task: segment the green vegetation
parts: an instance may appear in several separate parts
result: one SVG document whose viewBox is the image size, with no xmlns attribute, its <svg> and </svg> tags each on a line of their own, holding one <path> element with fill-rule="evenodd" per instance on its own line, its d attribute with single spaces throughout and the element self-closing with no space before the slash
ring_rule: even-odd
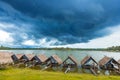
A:
<svg viewBox="0 0 120 80">
<path fill-rule="evenodd" d="M 59 47 L 53 48 L 16 48 L 6 47 L 1 45 L 0 48 L 0 50 L 75 50 L 88 51 L 118 51 L 119 53 L 120 49 L 120 46 L 114 46 L 106 48 L 62 48 L 64 47 L 58 48 Z"/>
<path fill-rule="evenodd" d="M 93 48 L 95 49 L 91 48 L 62 48 L 64 47 L 57 48 L 59 47 L 53 48 L 14 48 L 2 46 L 0 46 L 0 50 L 90 50 L 88 51 L 92 50 L 90 51 L 94 50 L 95 51 L 96 50 L 97 51 L 101 50 L 99 51 L 107 50 L 103 48 L 95 48 L 97 49 Z"/>
<path fill-rule="evenodd" d="M 120 51 L 120 46 L 113 46 L 106 49 L 109 51 Z"/>
<path fill-rule="evenodd" d="M 0 48 L 0 50 L 9 49 L 11 48 L 7 47 L 1 45 Z"/>
<path fill-rule="evenodd" d="M 91 74 L 87 74 L 73 73 L 64 74 L 63 72 L 51 72 L 36 70 L 24 68 L 26 69 L 24 69 L 10 68 L 12 69 L 0 70 L 0 80 L 120 80 L 120 76 L 106 76 L 102 75 L 98 76 L 95 76 Z"/>
</svg>

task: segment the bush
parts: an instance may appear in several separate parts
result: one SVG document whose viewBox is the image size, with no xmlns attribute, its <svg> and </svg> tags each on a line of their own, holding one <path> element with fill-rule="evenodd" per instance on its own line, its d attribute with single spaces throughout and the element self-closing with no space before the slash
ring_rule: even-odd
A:
<svg viewBox="0 0 120 80">
<path fill-rule="evenodd" d="M 7 68 L 5 65 L 1 64 L 0 66 L 0 70 L 6 70 Z"/>
</svg>

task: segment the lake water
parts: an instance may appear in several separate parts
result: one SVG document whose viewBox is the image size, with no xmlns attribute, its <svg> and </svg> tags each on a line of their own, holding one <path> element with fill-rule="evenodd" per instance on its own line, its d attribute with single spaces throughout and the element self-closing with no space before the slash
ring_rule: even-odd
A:
<svg viewBox="0 0 120 80">
<path fill-rule="evenodd" d="M 34 53 L 35 55 L 40 54 L 44 54 L 48 57 L 55 54 L 59 56 L 62 60 L 64 60 L 69 56 L 67 55 L 71 55 L 75 57 L 79 63 L 80 63 L 80 62 L 84 57 L 88 55 L 88 56 L 92 56 L 96 61 L 98 61 L 104 57 L 105 56 L 112 57 L 116 60 L 119 60 L 120 58 L 120 52 L 114 52 L 100 51 L 88 51 L 74 50 L 0 50 L 1 52 L 5 51 L 9 52 L 13 52 L 15 54 L 20 54 L 18 53 L 27 54 Z"/>
</svg>

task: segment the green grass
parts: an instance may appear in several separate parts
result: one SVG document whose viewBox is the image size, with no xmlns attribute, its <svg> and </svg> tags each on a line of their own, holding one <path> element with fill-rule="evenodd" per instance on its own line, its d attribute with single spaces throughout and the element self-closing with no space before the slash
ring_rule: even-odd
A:
<svg viewBox="0 0 120 80">
<path fill-rule="evenodd" d="M 50 72 L 37 70 L 27 69 L 15 69 L 11 68 L 13 69 L 1 70 L 0 71 L 0 80 L 120 80 L 120 76 L 102 76 L 104 75 L 99 76 L 95 76 L 91 74 L 87 74 L 73 73 L 64 74 L 63 72 Z"/>
</svg>

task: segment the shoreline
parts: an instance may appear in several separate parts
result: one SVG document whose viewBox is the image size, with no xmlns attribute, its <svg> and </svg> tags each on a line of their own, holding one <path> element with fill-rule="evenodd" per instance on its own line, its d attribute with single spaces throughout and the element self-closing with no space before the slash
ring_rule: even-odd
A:
<svg viewBox="0 0 120 80">
<path fill-rule="evenodd" d="M 120 51 L 109 50 L 105 49 L 101 50 L 103 49 L 50 49 L 52 48 L 48 49 L 49 48 L 44 49 L 46 48 L 36 49 L 27 48 L 29 49 L 24 48 L 26 49 L 19 48 L 15 49 L 16 48 L 12 48 L 10 49 L 0 49 L 0 51 L 5 50 L 57 50 L 70 51 L 76 51 L 74 50 L 83 51 L 100 51 L 113 52 L 120 52 Z"/>
</svg>

